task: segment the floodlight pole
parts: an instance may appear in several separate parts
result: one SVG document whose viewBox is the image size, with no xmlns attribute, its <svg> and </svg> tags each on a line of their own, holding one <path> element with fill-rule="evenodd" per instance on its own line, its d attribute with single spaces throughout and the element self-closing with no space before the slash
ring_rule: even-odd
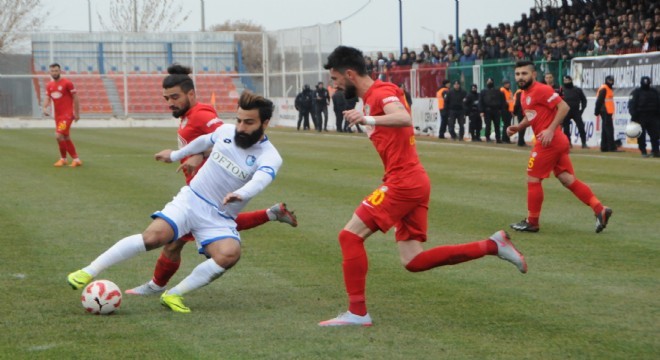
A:
<svg viewBox="0 0 660 360">
<path fill-rule="evenodd" d="M 201 4 L 201 31 L 204 32 L 205 32 L 205 4 L 204 0 L 200 0 Z"/>
<path fill-rule="evenodd" d="M 89 31 L 90 33 L 92 32 L 92 28 L 91 11 L 91 0 L 87 0 L 88 6 L 88 19 Z"/>
<path fill-rule="evenodd" d="M 137 32 L 138 30 L 137 8 L 137 0 L 133 0 L 133 32 Z"/>
<path fill-rule="evenodd" d="M 459 0 L 455 0 L 456 8 L 455 12 L 456 18 L 455 38 L 456 50 L 458 54 L 461 50 L 460 48 L 459 31 Z"/>
<path fill-rule="evenodd" d="M 402 26 L 403 28 L 402 17 L 402 0 L 399 0 L 399 22 L 400 48 L 400 55 L 403 51 L 403 33 Z"/>
</svg>

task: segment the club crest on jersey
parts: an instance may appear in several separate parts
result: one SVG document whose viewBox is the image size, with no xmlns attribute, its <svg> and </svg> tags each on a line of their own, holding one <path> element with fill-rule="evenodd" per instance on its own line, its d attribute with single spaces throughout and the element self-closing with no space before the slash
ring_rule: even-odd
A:
<svg viewBox="0 0 660 360">
<path fill-rule="evenodd" d="M 235 164 L 232 160 L 223 154 L 214 150 L 210 156 L 210 159 L 221 167 L 228 172 L 228 173 L 241 180 L 247 180 L 249 177 L 249 172 L 242 169 L 239 165 Z"/>
<path fill-rule="evenodd" d="M 531 121 L 536 117 L 537 113 L 535 110 L 526 110 L 525 113 L 525 115 L 529 122 L 530 121 Z"/>
<path fill-rule="evenodd" d="M 528 106 L 531 102 L 531 96 L 527 95 L 529 96 L 526 96 L 525 101 Z"/>
<path fill-rule="evenodd" d="M 180 128 L 184 128 L 187 124 L 188 120 L 187 118 L 183 118 L 180 123 Z"/>
<path fill-rule="evenodd" d="M 248 155 L 246 159 L 246 163 L 248 166 L 252 166 L 254 165 L 256 161 L 256 157 L 252 155 Z"/>
<path fill-rule="evenodd" d="M 232 142 L 230 138 L 225 138 L 223 141 L 224 143 L 229 144 Z"/>
<path fill-rule="evenodd" d="M 537 152 L 532 152 L 531 156 L 532 158 L 536 158 L 538 154 Z"/>
<path fill-rule="evenodd" d="M 367 116 L 371 115 L 370 114 L 370 106 L 367 104 L 366 103 L 364 107 L 363 111 L 364 109 L 364 114 Z"/>
</svg>

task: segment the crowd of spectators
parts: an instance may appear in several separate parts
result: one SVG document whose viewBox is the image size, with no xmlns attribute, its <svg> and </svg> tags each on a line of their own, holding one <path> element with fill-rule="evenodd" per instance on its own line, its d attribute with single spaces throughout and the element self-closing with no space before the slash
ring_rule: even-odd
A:
<svg viewBox="0 0 660 360">
<path fill-rule="evenodd" d="M 393 52 L 385 56 L 379 51 L 374 58 L 366 56 L 368 70 L 377 69 L 380 65 L 388 68 L 418 64 L 432 64 L 447 63 L 468 65 L 478 60 L 507 61 L 530 60 L 544 60 L 548 61 L 567 60 L 577 56 L 588 56 L 647 52 L 660 50 L 660 3 L 656 0 L 575 0 L 569 5 L 567 0 L 562 0 L 562 7 L 546 7 L 542 12 L 533 7 L 528 14 L 523 13 L 520 19 L 511 25 L 501 23 L 496 26 L 488 25 L 482 34 L 478 29 L 468 29 L 460 36 L 458 50 L 453 35 L 441 40 L 439 44 L 423 45 L 419 52 L 405 48 L 397 59 Z"/>
</svg>

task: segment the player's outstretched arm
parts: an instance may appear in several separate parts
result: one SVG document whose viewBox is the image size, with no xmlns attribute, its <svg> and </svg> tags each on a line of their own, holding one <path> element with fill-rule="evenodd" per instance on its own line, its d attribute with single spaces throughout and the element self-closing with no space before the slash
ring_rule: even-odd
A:
<svg viewBox="0 0 660 360">
<path fill-rule="evenodd" d="M 344 112 L 344 117 L 352 127 L 355 124 L 376 126 L 397 127 L 403 127 L 412 126 L 412 118 L 403 104 L 399 102 L 392 102 L 385 105 L 383 109 L 386 115 L 374 116 L 365 116 L 359 111 L 355 109 L 348 110 Z"/>
<path fill-rule="evenodd" d="M 178 150 L 171 152 L 170 157 L 170 161 L 178 161 L 188 156 L 195 154 L 199 154 L 203 153 L 207 150 L 213 146 L 213 140 L 212 136 L 216 133 L 211 133 L 204 135 L 200 136 L 185 146 Z"/>
<path fill-rule="evenodd" d="M 155 154 L 155 160 L 157 161 L 161 161 L 167 163 L 172 163 L 171 154 L 174 151 L 170 149 L 165 149 Z"/>
<path fill-rule="evenodd" d="M 525 116 L 521 122 L 517 125 L 512 125 L 508 127 L 507 127 L 506 131 L 508 136 L 511 136 L 524 129 L 528 127 L 530 124 L 527 118 Z"/>
</svg>

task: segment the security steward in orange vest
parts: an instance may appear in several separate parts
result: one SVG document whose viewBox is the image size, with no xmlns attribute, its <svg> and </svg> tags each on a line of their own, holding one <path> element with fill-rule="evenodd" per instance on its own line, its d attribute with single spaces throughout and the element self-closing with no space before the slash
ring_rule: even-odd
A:
<svg viewBox="0 0 660 360">
<path fill-rule="evenodd" d="M 601 145 L 600 143 L 601 152 L 617 152 L 617 146 L 614 137 L 613 115 L 615 111 L 615 108 L 613 96 L 613 88 L 614 80 L 613 76 L 609 75 L 605 79 L 605 83 L 598 89 L 594 113 L 595 116 L 600 116 L 601 122 Z"/>
<path fill-rule="evenodd" d="M 514 109 L 513 114 L 517 119 L 518 124 L 524 119 L 524 115 L 522 111 L 521 100 L 522 89 L 517 89 L 513 96 L 514 98 Z M 525 140 L 525 133 L 527 129 L 526 127 L 518 132 L 518 136 L 517 145 L 521 147 L 527 147 Z"/>
<path fill-rule="evenodd" d="M 444 140 L 445 136 L 444 136 L 447 130 L 448 112 L 445 106 L 445 98 L 450 86 L 450 80 L 446 79 L 442 81 L 442 87 L 437 91 L 436 96 L 438 104 L 438 108 L 440 115 L 440 121 L 439 138 Z"/>
<path fill-rule="evenodd" d="M 510 81 L 505 78 L 502 82 L 503 86 L 499 89 L 503 93 L 506 100 L 506 107 L 502 111 L 501 116 L 504 130 L 502 136 L 502 142 L 505 143 L 510 144 L 511 142 L 507 134 L 506 133 L 506 129 L 511 126 L 512 118 L 512 114 L 514 110 L 514 99 L 512 94 Z"/>
</svg>

